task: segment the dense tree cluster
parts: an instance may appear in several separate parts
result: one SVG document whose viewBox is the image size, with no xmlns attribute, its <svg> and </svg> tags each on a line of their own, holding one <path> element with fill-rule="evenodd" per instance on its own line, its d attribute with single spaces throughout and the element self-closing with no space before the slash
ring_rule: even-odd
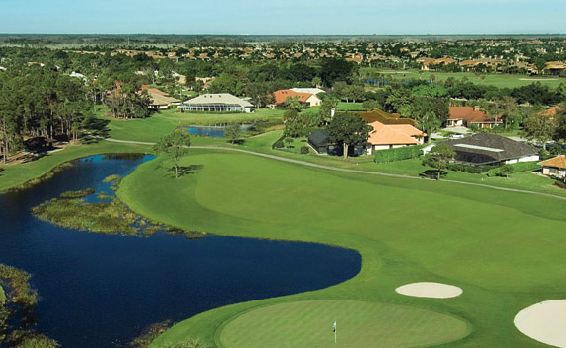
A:
<svg viewBox="0 0 566 348">
<path fill-rule="evenodd" d="M 0 139 L 3 159 L 6 160 L 8 154 L 23 147 L 24 141 L 31 138 L 40 137 L 47 139 L 63 138 L 67 140 L 77 140 L 81 132 L 88 123 L 88 119 L 93 113 L 93 105 L 91 100 L 87 98 L 86 86 L 82 80 L 61 74 L 49 67 L 32 66 L 13 69 L 0 74 Z"/>
</svg>

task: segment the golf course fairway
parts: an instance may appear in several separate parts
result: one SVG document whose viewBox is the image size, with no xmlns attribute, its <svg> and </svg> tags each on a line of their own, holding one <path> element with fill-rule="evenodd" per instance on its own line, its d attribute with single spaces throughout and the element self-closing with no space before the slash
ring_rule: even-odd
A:
<svg viewBox="0 0 566 348">
<path fill-rule="evenodd" d="M 331 328 L 333 320 L 338 321 L 338 329 L 359 326 L 350 336 L 367 347 L 408 347 L 444 344 L 451 347 L 540 347 L 544 346 L 518 332 L 512 320 L 521 309 L 547 298 L 566 298 L 566 200 L 423 179 L 405 179 L 353 173 L 342 173 L 310 168 L 246 154 L 194 149 L 180 164 L 191 171 L 177 180 L 170 174 L 171 163 L 161 157 L 143 165 L 121 182 L 118 196 L 135 211 L 152 219 L 188 230 L 224 235 L 324 243 L 357 250 L 362 255 L 362 270 L 353 279 L 327 289 L 280 298 L 234 304 L 202 313 L 179 323 L 155 340 L 151 347 L 164 347 L 193 338 L 211 346 L 230 348 L 286 345 L 264 341 L 268 335 L 277 338 L 291 333 L 298 320 L 310 320 L 302 311 L 308 309 L 314 318 L 304 324 L 303 339 L 316 347 L 318 343 L 313 340 L 333 338 Z M 443 300 L 406 297 L 394 291 L 403 284 L 433 282 L 452 285 L 463 289 L 462 296 Z M 378 334 L 380 341 L 372 345 Z"/>
</svg>

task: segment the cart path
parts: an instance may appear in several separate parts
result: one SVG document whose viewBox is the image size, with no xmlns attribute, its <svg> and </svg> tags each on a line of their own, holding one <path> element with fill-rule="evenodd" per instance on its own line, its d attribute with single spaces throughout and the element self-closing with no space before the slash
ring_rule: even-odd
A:
<svg viewBox="0 0 566 348">
<path fill-rule="evenodd" d="M 210 150 L 236 152 L 269 159 L 292 164 L 318 169 L 337 172 L 348 173 L 376 175 L 381 176 L 417 180 L 432 180 L 410 175 L 398 174 L 374 171 L 368 171 L 340 168 L 312 163 L 304 161 L 277 156 L 248 150 L 217 146 L 191 146 L 192 149 Z M 485 188 L 502 191 L 529 194 L 558 199 L 566 201 L 566 196 L 562 196 L 548 193 L 490 185 L 449 179 L 443 179 L 440 181 L 451 183 Z M 108 138 L 106 141 L 117 143 L 145 145 L 152 146 L 156 143 L 136 141 L 123 140 Z"/>
</svg>

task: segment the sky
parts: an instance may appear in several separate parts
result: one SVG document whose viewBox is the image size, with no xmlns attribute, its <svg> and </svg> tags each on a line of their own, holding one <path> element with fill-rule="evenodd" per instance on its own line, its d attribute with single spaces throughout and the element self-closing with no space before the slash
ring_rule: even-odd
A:
<svg viewBox="0 0 566 348">
<path fill-rule="evenodd" d="M 492 34 L 566 34 L 566 0 L 278 0 L 74 0 L 0 0 L 0 33 L 73 34 L 223 34 L 250 35 L 391 35 Z"/>
</svg>

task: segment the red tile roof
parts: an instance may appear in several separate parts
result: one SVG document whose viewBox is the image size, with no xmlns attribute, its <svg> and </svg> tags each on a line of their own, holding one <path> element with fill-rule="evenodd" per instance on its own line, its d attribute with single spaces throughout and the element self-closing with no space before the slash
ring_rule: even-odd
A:
<svg viewBox="0 0 566 348">
<path fill-rule="evenodd" d="M 554 158 L 544 161 L 540 162 L 540 164 L 544 167 L 548 167 L 562 169 L 566 169 L 566 157 L 565 155 L 561 155 Z"/>
<path fill-rule="evenodd" d="M 496 122 L 492 119 L 489 119 L 486 113 L 480 110 L 476 109 L 472 107 L 449 107 L 449 115 L 448 120 L 463 120 L 469 123 L 485 123 Z"/>
<path fill-rule="evenodd" d="M 368 137 L 368 143 L 372 145 L 413 145 L 420 144 L 416 137 L 423 137 L 427 135 L 420 130 L 411 125 L 406 124 L 404 125 L 387 125 L 377 121 L 370 124 L 373 128 Z"/>
<path fill-rule="evenodd" d="M 305 93 L 301 93 L 290 90 L 280 90 L 273 93 L 275 100 L 275 104 L 278 105 L 283 105 L 287 102 L 289 98 L 299 98 L 300 103 L 306 103 L 306 102 L 312 95 L 313 94 Z"/>
</svg>

